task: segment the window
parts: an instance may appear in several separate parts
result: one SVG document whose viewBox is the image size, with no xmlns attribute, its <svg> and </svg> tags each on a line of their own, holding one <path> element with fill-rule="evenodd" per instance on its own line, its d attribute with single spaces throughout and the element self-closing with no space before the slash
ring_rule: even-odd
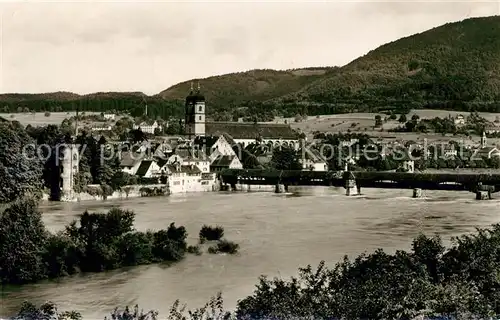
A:
<svg viewBox="0 0 500 320">
<path fill-rule="evenodd" d="M 203 110 L 202 106 L 199 106 L 199 112 L 202 112 Z"/>
<path fill-rule="evenodd" d="M 199 120 L 201 121 L 202 120 L 202 116 L 199 116 Z"/>
</svg>

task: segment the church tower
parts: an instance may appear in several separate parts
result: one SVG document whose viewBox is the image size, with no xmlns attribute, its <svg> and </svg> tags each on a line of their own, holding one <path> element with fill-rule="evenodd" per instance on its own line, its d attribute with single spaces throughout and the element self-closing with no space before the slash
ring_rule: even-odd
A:
<svg viewBox="0 0 500 320">
<path fill-rule="evenodd" d="M 487 139 L 486 134 L 483 130 L 483 134 L 481 140 L 481 148 L 485 148 L 487 144 Z"/>
<path fill-rule="evenodd" d="M 191 90 L 189 94 L 186 98 L 185 109 L 185 134 L 191 139 L 197 136 L 205 136 L 205 97 L 201 94 L 200 90 L 200 86 L 198 82 L 198 87 L 196 91 L 193 91 L 193 84 L 191 84 Z"/>
</svg>

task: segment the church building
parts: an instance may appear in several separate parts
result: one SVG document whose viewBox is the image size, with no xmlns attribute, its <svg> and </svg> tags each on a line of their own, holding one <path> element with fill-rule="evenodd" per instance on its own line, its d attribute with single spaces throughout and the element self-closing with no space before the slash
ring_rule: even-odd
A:
<svg viewBox="0 0 500 320">
<path fill-rule="evenodd" d="M 223 135 L 227 135 L 236 143 L 240 144 L 244 147 L 257 142 L 272 146 L 288 146 L 299 149 L 299 135 L 287 124 L 268 124 L 252 123 L 230 122 L 207 122 L 205 114 L 206 110 L 205 97 L 201 93 L 199 84 L 197 90 L 193 92 L 193 87 L 186 98 L 185 109 L 185 133 L 188 139 L 193 140 L 198 137 L 219 137 Z"/>
</svg>

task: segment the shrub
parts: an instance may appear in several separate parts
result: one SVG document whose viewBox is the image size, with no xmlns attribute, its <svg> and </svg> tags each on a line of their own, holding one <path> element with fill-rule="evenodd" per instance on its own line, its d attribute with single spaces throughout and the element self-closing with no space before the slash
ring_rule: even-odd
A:
<svg viewBox="0 0 500 320">
<path fill-rule="evenodd" d="M 158 319 L 158 312 L 156 311 L 150 311 L 146 313 L 145 313 L 141 310 L 140 312 L 137 304 L 132 311 L 130 310 L 128 306 L 122 311 L 119 311 L 117 307 L 112 313 L 111 318 L 105 317 L 105 320 L 112 320 L 110 319 L 117 320 L 154 320 Z"/>
<path fill-rule="evenodd" d="M 206 240 L 211 241 L 216 241 L 221 239 L 224 235 L 224 228 L 220 226 L 212 227 L 213 226 L 204 225 L 201 229 L 199 233 L 199 238 L 202 243 Z"/>
<path fill-rule="evenodd" d="M 46 117 L 50 117 L 51 115 L 51 113 L 49 112 L 45 112 L 44 115 Z"/>
<path fill-rule="evenodd" d="M 208 252 L 212 254 L 225 253 L 231 254 L 235 254 L 238 252 L 239 246 L 239 245 L 231 241 L 227 240 L 220 240 L 218 243 L 210 247 L 209 246 Z"/>
<path fill-rule="evenodd" d="M 197 246 L 188 246 L 187 251 L 189 253 L 197 255 L 201 255 L 202 253 L 200 246 L 196 245 Z"/>
</svg>

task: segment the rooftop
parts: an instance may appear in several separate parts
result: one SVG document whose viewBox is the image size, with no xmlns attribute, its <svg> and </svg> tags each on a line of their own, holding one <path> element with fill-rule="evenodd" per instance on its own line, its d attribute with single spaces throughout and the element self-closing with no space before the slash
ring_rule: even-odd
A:
<svg viewBox="0 0 500 320">
<path fill-rule="evenodd" d="M 234 156 L 229 156 L 226 155 L 218 157 L 212 162 L 211 167 L 229 167 L 234 158 Z"/>
<path fill-rule="evenodd" d="M 225 133 L 232 139 L 255 139 L 259 138 L 266 139 L 279 139 L 294 140 L 298 139 L 298 134 L 292 130 L 290 126 L 286 124 L 268 124 L 250 123 L 228 122 L 206 122 L 206 136 L 219 136 Z"/>
<path fill-rule="evenodd" d="M 140 165 L 136 173 L 137 176 L 143 176 L 146 174 L 150 167 L 153 161 L 151 160 L 143 160 Z"/>
</svg>

